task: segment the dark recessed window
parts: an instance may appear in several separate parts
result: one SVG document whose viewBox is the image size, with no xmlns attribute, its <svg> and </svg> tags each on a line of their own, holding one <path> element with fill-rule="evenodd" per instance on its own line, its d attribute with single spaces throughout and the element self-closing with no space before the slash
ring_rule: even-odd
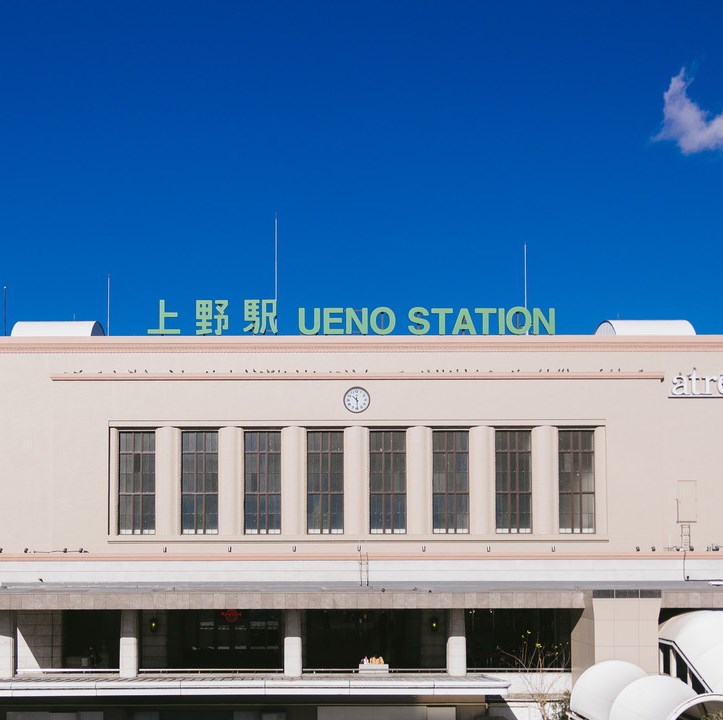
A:
<svg viewBox="0 0 723 720">
<path fill-rule="evenodd" d="M 182 436 L 182 533 L 187 534 L 214 534 L 218 532 L 218 433 L 214 431 L 183 431 Z"/>
<path fill-rule="evenodd" d="M 343 450 L 344 436 L 343 431 L 309 431 L 307 435 L 307 532 L 311 534 L 343 533 L 344 521 L 344 497 Z"/>
<path fill-rule="evenodd" d="M 496 532 L 501 533 L 530 533 L 532 528 L 531 503 L 531 432 L 527 430 L 496 430 L 495 435 L 496 501 Z"/>
<path fill-rule="evenodd" d="M 245 431 L 244 436 L 244 530 L 246 534 L 278 534 L 281 530 L 281 433 L 277 431 Z"/>
<path fill-rule="evenodd" d="M 456 431 L 437 430 L 433 432 L 433 529 L 435 533 L 469 533 L 469 494 L 468 461 L 468 430 Z"/>
<path fill-rule="evenodd" d="M 595 488 L 594 465 L 594 430 L 574 430 L 560 429 L 558 433 L 559 449 L 559 529 L 561 533 L 595 533 Z"/>
<path fill-rule="evenodd" d="M 370 431 L 370 533 L 406 533 L 406 432 L 402 431 Z"/>
<path fill-rule="evenodd" d="M 119 477 L 118 530 L 119 534 L 155 534 L 155 431 L 119 431 Z"/>
</svg>

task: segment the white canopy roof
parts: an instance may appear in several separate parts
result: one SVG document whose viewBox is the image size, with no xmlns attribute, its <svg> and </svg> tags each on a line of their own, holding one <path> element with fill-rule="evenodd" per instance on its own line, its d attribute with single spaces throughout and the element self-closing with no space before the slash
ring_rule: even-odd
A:
<svg viewBox="0 0 723 720">
<path fill-rule="evenodd" d="M 582 674 L 573 688 L 570 701 L 570 708 L 575 717 L 591 720 L 678 720 L 682 717 L 689 718 L 702 718 L 707 712 L 723 710 L 723 694 L 698 695 L 691 687 L 680 680 L 666 675 L 648 675 L 638 666 L 625 661 L 609 660 L 594 665 Z"/>
<path fill-rule="evenodd" d="M 622 660 L 609 660 L 600 662 L 584 671 L 575 684 L 571 694 L 570 707 L 574 712 L 588 720 L 609 720 L 612 706 L 621 691 L 636 680 L 646 676 L 646 672 L 636 665 Z"/>
<path fill-rule="evenodd" d="M 678 679 L 665 675 L 650 675 L 636 680 L 621 691 L 614 703 L 609 716 L 609 720 L 676 720 L 679 716 L 678 707 L 697 697 L 697 693 L 689 686 Z"/>
<path fill-rule="evenodd" d="M 660 640 L 674 643 L 699 676 L 712 692 L 723 693 L 723 611 L 709 610 L 699 610 L 685 613 L 671 618 L 660 625 L 658 634 Z"/>
<path fill-rule="evenodd" d="M 696 335 L 695 330 L 690 322 L 686 320 L 608 320 L 602 322 L 595 331 L 596 335 L 643 336 L 681 336 Z"/>
<path fill-rule="evenodd" d="M 96 321 L 60 321 L 38 322 L 20 321 L 15 323 L 11 332 L 12 337 L 50 337 L 71 336 L 76 337 L 103 336 L 105 333 L 100 323 Z"/>
</svg>

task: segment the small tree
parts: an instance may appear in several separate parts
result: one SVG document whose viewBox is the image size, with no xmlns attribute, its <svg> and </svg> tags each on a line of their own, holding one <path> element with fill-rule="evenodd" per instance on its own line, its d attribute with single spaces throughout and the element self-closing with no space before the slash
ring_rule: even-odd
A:
<svg viewBox="0 0 723 720">
<path fill-rule="evenodd" d="M 509 662 L 510 666 L 521 671 L 527 692 L 539 710 L 541 720 L 565 720 L 569 707 L 569 693 L 560 693 L 556 687 L 561 674 L 554 671 L 561 671 L 568 667 L 570 654 L 568 645 L 563 643 L 544 644 L 538 638 L 534 639 L 530 630 L 522 635 L 519 649 L 516 653 L 500 650 Z"/>
</svg>

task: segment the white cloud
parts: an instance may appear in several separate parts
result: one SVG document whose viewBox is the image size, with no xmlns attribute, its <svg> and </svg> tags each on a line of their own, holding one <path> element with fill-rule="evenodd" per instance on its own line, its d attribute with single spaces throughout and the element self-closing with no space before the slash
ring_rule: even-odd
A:
<svg viewBox="0 0 723 720">
<path fill-rule="evenodd" d="M 683 153 L 688 154 L 709 150 L 723 150 L 723 113 L 711 118 L 708 112 L 703 110 L 687 96 L 687 89 L 693 79 L 687 79 L 684 68 L 672 78 L 668 89 L 664 94 L 664 118 L 662 131 L 652 139 L 657 140 L 672 140 L 676 142 Z"/>
</svg>

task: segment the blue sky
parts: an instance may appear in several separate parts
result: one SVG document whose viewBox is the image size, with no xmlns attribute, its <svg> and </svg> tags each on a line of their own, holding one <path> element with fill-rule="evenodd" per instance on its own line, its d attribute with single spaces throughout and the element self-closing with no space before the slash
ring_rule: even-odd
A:
<svg viewBox="0 0 723 720">
<path fill-rule="evenodd" d="M 7 331 L 19 320 L 106 319 L 106 277 L 111 274 L 111 334 L 142 335 L 158 324 L 158 299 L 165 298 L 184 334 L 194 335 L 197 299 L 228 299 L 229 333 L 241 333 L 244 299 L 274 297 L 273 232 L 275 212 L 279 219 L 279 330 L 293 335 L 298 306 L 391 307 L 404 315 L 409 307 L 510 307 L 523 302 L 522 245 L 527 242 L 529 306 L 556 308 L 558 334 L 589 334 L 604 319 L 689 319 L 700 333 L 723 333 L 719 293 L 723 248 L 723 6 L 719 3 L 405 1 L 355 2 L 36 1 L 0 2 L 0 283 L 8 288 Z"/>
</svg>

